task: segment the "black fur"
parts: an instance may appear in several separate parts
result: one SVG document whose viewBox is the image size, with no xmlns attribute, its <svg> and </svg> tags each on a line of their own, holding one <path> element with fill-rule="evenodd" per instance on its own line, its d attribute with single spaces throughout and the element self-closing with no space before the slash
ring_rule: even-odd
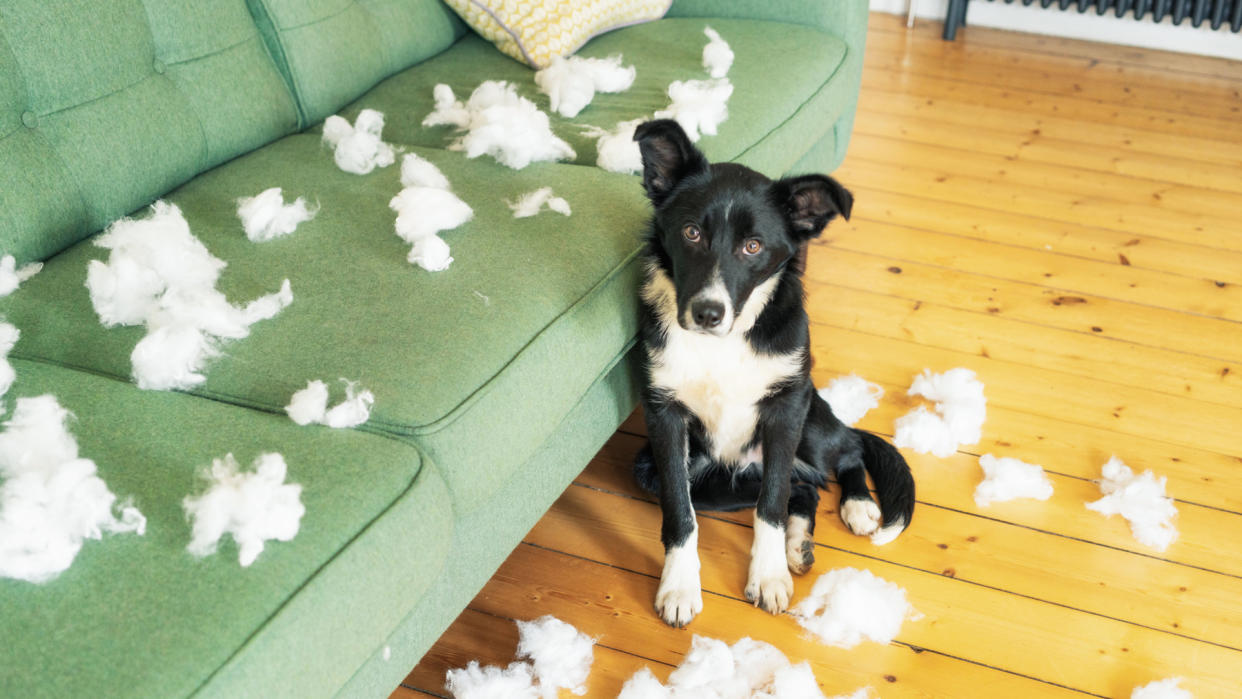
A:
<svg viewBox="0 0 1242 699">
<path fill-rule="evenodd" d="M 664 514 L 662 536 L 666 548 L 682 545 L 694 530 L 694 510 L 732 510 L 755 507 L 758 518 L 783 530 L 789 515 L 807 517 L 813 525 L 819 490 L 833 474 L 842 488 L 841 504 L 853 499 L 871 499 L 866 478 L 869 474 L 878 492 L 883 524 L 910 523 L 914 502 L 914 483 L 907 464 L 894 447 L 874 435 L 844 426 L 815 391 L 810 376 L 810 337 L 797 251 L 838 215 L 849 219 L 854 197 L 834 179 L 819 174 L 773 180 L 738 164 L 709 164 L 674 121 L 662 120 L 641 124 L 635 136 L 643 156 L 643 185 L 654 207 L 645 253 L 649 266 L 669 279 L 675 292 L 677 322 L 683 330 L 721 336 L 729 329 L 714 327 L 703 291 L 709 284 L 732 305 L 734 322 L 756 289 L 776 277 L 774 290 L 743 337 L 756 357 L 802 357 L 794 371 L 771 385 L 757 401 L 757 420 L 752 434 L 738 436 L 763 452 L 758 463 L 723 462 L 712 456 L 713 437 L 682 396 L 653 382 L 653 358 L 662 356 L 672 328 L 651 299 L 643 297 L 641 339 L 648 356 L 643 396 L 650 442 L 636 458 L 635 475 L 641 487 L 659 496 Z M 752 239 L 760 244 L 758 254 L 748 252 Z"/>
</svg>

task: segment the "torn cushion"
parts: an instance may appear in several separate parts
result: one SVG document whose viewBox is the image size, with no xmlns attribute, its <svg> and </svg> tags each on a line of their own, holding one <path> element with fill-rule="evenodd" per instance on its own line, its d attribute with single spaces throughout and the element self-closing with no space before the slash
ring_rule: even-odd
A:
<svg viewBox="0 0 1242 699">
<path fill-rule="evenodd" d="M 271 415 L 176 393 L 142 391 L 127 383 L 34 362 L 13 360 L 18 376 L 9 399 L 50 394 L 78 418 L 69 424 L 81 455 L 96 462 L 98 475 L 118 497 L 130 497 L 148 520 L 145 536 L 113 535 L 86 543 L 70 568 L 42 586 L 0 580 L 0 607 L 5 608 L 0 676 L 5 677 L 5 693 L 14 696 L 70 696 L 86 685 L 98 696 L 275 696 L 290 692 L 289 677 L 298 676 L 304 687 L 341 686 L 441 574 L 453 534 L 451 503 L 441 479 L 410 445 L 353 431 L 305 430 L 281 415 Z M 198 560 L 185 550 L 192 530 L 181 507 L 182 499 L 203 489 L 196 473 L 230 450 L 245 465 L 276 446 L 283 453 L 291 481 L 300 483 L 306 512 L 295 540 L 272 544 L 244 571 L 238 564 L 238 547 L 227 537 L 217 555 Z M 159 648 L 160 673 L 150 671 L 152 648 Z"/>
</svg>

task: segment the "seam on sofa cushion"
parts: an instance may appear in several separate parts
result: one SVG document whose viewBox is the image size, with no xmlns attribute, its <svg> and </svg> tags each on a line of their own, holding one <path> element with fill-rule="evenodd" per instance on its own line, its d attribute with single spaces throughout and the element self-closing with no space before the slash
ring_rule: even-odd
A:
<svg viewBox="0 0 1242 699">
<path fill-rule="evenodd" d="M 246 4 L 256 28 L 259 39 L 276 68 L 292 98 L 296 114 L 296 127 L 299 131 L 307 127 L 306 118 L 299 90 L 293 79 L 282 37 L 262 0 L 246 0 Z"/>
</svg>

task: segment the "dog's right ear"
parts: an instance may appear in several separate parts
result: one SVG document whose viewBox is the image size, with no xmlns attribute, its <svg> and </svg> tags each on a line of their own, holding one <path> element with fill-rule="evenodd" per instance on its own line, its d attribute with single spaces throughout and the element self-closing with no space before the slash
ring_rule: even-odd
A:
<svg viewBox="0 0 1242 699">
<path fill-rule="evenodd" d="M 655 208 L 661 206 L 678 183 L 687 177 L 707 170 L 708 164 L 702 153 L 696 149 L 678 122 L 667 119 L 645 122 L 636 128 L 634 140 L 638 142 L 643 164 L 643 185 Z"/>
</svg>

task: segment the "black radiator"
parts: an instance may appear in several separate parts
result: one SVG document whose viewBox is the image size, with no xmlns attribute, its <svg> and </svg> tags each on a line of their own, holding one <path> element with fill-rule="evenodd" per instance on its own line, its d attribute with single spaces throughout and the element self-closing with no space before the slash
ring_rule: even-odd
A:
<svg viewBox="0 0 1242 699">
<path fill-rule="evenodd" d="M 1112 10 L 1118 19 L 1130 11 L 1135 20 L 1149 19 L 1154 22 L 1160 22 L 1166 16 L 1171 16 L 1173 24 L 1179 25 L 1188 18 L 1195 28 L 1207 21 L 1213 30 L 1228 27 L 1234 34 L 1242 30 L 1242 0 L 1021 0 L 1023 5 L 1039 4 L 1043 8 L 1055 7 L 1061 10 L 1076 9 L 1080 14 L 1092 9 L 1100 16 Z M 949 0 L 944 27 L 943 39 L 954 40 L 958 26 L 965 25 L 967 0 Z M 1004 0 L 1009 4 L 1015 0 Z"/>
</svg>

